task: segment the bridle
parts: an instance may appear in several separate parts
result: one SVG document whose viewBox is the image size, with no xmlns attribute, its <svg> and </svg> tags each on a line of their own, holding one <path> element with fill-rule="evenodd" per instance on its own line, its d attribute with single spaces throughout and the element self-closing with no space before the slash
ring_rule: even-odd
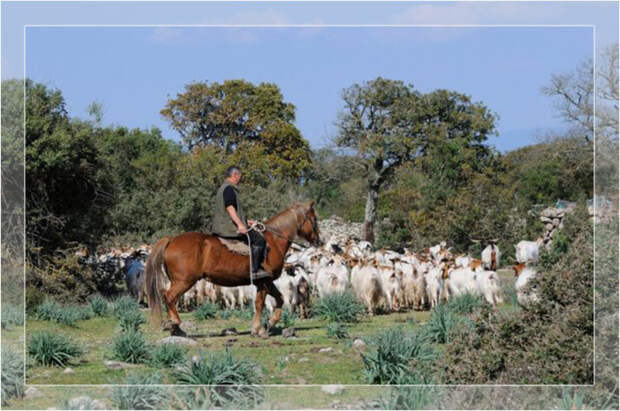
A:
<svg viewBox="0 0 620 411">
<path fill-rule="evenodd" d="M 274 228 L 266 225 L 260 222 L 257 222 L 249 227 L 250 230 L 254 230 L 259 232 L 262 236 L 265 231 L 269 231 L 276 236 L 282 238 L 303 248 L 308 248 L 308 246 L 295 241 Z M 296 227 L 296 233 L 300 231 L 300 230 L 309 219 L 312 227 L 313 233 L 318 240 L 320 238 L 318 230 L 319 231 L 317 223 L 316 218 L 310 220 L 308 213 L 305 213 L 303 221 L 299 225 L 299 222 Z M 298 221 L 298 214 L 296 210 L 290 210 L 295 213 L 296 221 Z M 277 250 L 281 253 L 284 257 L 284 254 L 281 250 Z"/>
</svg>

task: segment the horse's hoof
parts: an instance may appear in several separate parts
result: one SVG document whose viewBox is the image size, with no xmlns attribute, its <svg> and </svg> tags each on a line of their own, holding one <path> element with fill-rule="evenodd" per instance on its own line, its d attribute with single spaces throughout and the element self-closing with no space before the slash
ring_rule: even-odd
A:
<svg viewBox="0 0 620 411">
<path fill-rule="evenodd" d="M 186 337 L 187 335 L 180 327 L 178 324 L 174 324 L 171 329 L 171 336 L 173 336 Z"/>
<path fill-rule="evenodd" d="M 268 338 L 269 336 L 269 331 L 264 329 L 258 333 L 258 337 L 263 338 Z"/>
</svg>

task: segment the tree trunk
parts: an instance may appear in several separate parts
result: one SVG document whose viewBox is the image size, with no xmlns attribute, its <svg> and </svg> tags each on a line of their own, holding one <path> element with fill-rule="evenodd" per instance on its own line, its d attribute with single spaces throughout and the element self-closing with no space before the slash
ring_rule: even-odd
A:
<svg viewBox="0 0 620 411">
<path fill-rule="evenodd" d="M 366 201 L 364 221 L 364 239 L 374 245 L 375 237 L 375 231 L 374 227 L 376 218 L 379 191 L 380 185 L 378 181 L 372 181 L 368 186 L 367 201 Z"/>
</svg>

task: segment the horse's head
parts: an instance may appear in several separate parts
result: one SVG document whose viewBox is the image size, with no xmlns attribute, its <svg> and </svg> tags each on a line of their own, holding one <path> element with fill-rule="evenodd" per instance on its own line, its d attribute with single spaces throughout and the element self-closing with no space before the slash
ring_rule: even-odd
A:
<svg viewBox="0 0 620 411">
<path fill-rule="evenodd" d="M 302 205 L 302 211 L 298 217 L 298 230 L 297 234 L 309 242 L 313 245 L 318 246 L 322 245 L 320 238 L 317 217 L 313 206 L 315 201 L 310 201 L 309 203 Z"/>
</svg>

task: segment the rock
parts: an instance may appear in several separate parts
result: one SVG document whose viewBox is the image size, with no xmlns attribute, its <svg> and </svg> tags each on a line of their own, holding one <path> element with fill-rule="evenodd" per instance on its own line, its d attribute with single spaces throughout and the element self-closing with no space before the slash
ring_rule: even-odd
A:
<svg viewBox="0 0 620 411">
<path fill-rule="evenodd" d="M 551 218 L 544 216 L 540 216 L 539 219 L 544 223 L 552 223 L 553 220 Z"/>
<path fill-rule="evenodd" d="M 238 335 L 238 331 L 233 327 L 229 328 L 225 328 L 227 329 L 222 330 L 221 335 L 223 336 Z"/>
<path fill-rule="evenodd" d="M 545 228 L 547 231 L 551 231 L 554 227 L 555 226 L 551 223 L 547 223 L 545 226 Z"/>
<path fill-rule="evenodd" d="M 74 372 L 71 368 L 67 367 L 63 372 L 65 374 L 73 374 Z"/>
<path fill-rule="evenodd" d="M 192 363 L 197 364 L 201 362 L 201 357 L 197 355 L 193 355 L 195 356 L 192 356 L 191 361 Z"/>
<path fill-rule="evenodd" d="M 321 391 L 333 395 L 341 394 L 345 386 L 341 385 L 324 385 L 321 387 Z"/>
<path fill-rule="evenodd" d="M 296 336 L 296 332 L 294 327 L 290 327 L 282 330 L 282 335 L 284 338 L 288 338 Z"/>
<path fill-rule="evenodd" d="M 121 369 L 133 368 L 137 367 L 137 365 L 118 361 L 113 361 L 105 360 L 103 363 L 106 368 L 114 370 Z"/>
<path fill-rule="evenodd" d="M 306 357 L 301 357 L 303 358 L 300 358 L 298 362 L 302 363 L 303 362 L 307 362 L 310 360 Z"/>
<path fill-rule="evenodd" d="M 29 398 L 27 399 L 34 398 L 38 398 L 43 396 L 42 392 L 36 388 L 31 386 L 26 389 L 24 393 L 25 398 Z"/>
<path fill-rule="evenodd" d="M 541 215 L 545 217 L 549 217 L 551 218 L 555 217 L 557 213 L 555 209 L 550 207 L 549 207 L 542 210 Z"/>
<path fill-rule="evenodd" d="M 331 347 L 326 347 L 328 348 L 323 348 L 318 351 L 320 353 L 327 353 L 333 351 L 333 348 Z"/>
<path fill-rule="evenodd" d="M 194 346 L 199 344 L 194 340 L 190 338 L 177 336 L 170 336 L 162 339 L 158 341 L 158 344 L 177 344 L 181 345 Z"/>
<path fill-rule="evenodd" d="M 557 225 L 558 227 L 561 221 L 559 218 L 554 218 L 553 221 L 553 226 L 557 227 Z"/>
<path fill-rule="evenodd" d="M 353 341 L 352 346 L 357 349 L 365 349 L 366 347 L 366 343 L 362 340 L 359 338 L 358 338 Z"/>
</svg>

